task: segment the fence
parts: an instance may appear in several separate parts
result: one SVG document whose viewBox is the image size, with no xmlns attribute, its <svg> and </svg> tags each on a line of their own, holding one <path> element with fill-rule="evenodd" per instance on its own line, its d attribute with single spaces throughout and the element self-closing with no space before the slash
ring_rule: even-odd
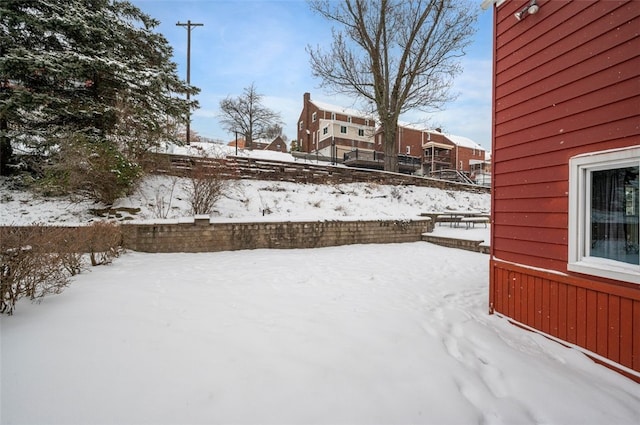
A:
<svg viewBox="0 0 640 425">
<path fill-rule="evenodd" d="M 364 182 L 393 185 L 412 185 L 424 187 L 433 187 L 448 190 L 466 191 L 477 193 L 488 193 L 490 188 L 475 185 L 441 180 L 425 177 L 358 168 L 317 164 L 306 162 L 289 162 L 266 159 L 235 156 L 228 156 L 224 158 L 213 158 L 197 157 L 167 154 L 156 154 L 145 164 L 146 168 L 156 173 L 182 176 L 187 174 L 197 165 L 216 173 L 222 178 L 287 181 L 297 183 L 332 184 Z"/>
</svg>

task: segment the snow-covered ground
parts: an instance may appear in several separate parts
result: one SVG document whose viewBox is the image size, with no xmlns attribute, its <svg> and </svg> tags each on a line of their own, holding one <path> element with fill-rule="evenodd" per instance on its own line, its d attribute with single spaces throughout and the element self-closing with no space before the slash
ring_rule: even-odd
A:
<svg viewBox="0 0 640 425">
<path fill-rule="evenodd" d="M 129 252 L 109 266 L 94 268 L 78 277 L 61 295 L 46 297 L 41 304 L 20 303 L 14 316 L 0 318 L 2 331 L 1 422 L 5 424 L 313 424 L 636 424 L 640 413 L 640 386 L 573 350 L 487 314 L 488 256 L 421 243 L 361 245 L 302 250 L 262 250 L 193 254 L 148 254 Z"/>
<path fill-rule="evenodd" d="M 406 424 L 635 424 L 640 416 L 640 386 L 574 350 L 517 327 L 495 315 L 488 315 L 488 255 L 420 243 L 361 245 L 302 250 L 257 250 L 193 254 L 150 254 L 127 252 L 110 265 L 79 274 L 62 294 L 44 298 L 40 305 L 21 300 L 12 317 L 0 317 L 0 423 L 5 424 L 201 424 L 228 423 L 263 424 Z M 410 218 L 430 210 L 489 210 L 489 196 L 411 187 L 390 187 L 366 184 L 323 186 L 241 180 L 216 207 L 213 220 L 346 219 L 392 217 Z M 104 206 L 66 200 L 49 201 L 0 188 L 1 224 L 83 222 L 95 219 L 87 210 Z M 119 201 L 115 206 L 140 208 L 134 219 L 154 219 L 186 215 L 188 208 L 180 180 L 152 177 L 131 197 Z M 436 225 L 435 234 L 488 240 L 488 228 L 460 229 Z"/>
<path fill-rule="evenodd" d="M 356 183 L 333 185 L 299 184 L 287 182 L 242 180 L 229 182 L 226 194 L 215 206 L 215 211 L 211 216 L 211 220 L 320 220 L 380 218 L 416 218 L 420 213 L 433 210 L 444 211 L 473 209 L 487 211 L 491 208 L 489 194 L 449 191 L 433 188 L 410 186 L 393 186 L 368 183 Z M 90 201 L 65 198 L 56 199 L 42 198 L 29 193 L 6 190 L 6 182 L 0 181 L 0 224 L 62 223 L 81 223 L 100 219 L 90 211 L 104 209 L 105 205 L 94 204 Z M 118 200 L 112 207 L 114 214 L 139 220 L 149 220 L 190 216 L 190 207 L 186 191 L 188 179 L 163 176 L 148 176 L 132 196 Z M 136 213 L 130 210 L 140 208 Z"/>
</svg>

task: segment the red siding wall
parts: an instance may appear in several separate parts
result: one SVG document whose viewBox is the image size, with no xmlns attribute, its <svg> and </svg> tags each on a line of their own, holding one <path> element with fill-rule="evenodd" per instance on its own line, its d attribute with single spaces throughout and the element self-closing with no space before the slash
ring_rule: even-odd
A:
<svg viewBox="0 0 640 425">
<path fill-rule="evenodd" d="M 496 24 L 494 140 L 493 150 L 494 172 L 494 216 L 495 230 L 492 242 L 494 255 L 502 259 L 565 272 L 567 259 L 568 161 L 571 156 L 581 153 L 640 144 L 640 84 L 638 79 L 640 67 L 640 2 L 539 1 L 540 11 L 518 22 L 513 16 L 527 1 L 508 1 L 497 9 Z"/>
<path fill-rule="evenodd" d="M 640 285 L 571 273 L 567 271 L 568 247 L 568 194 L 569 158 L 582 153 L 640 145 L 640 1 L 538 1 L 540 11 L 519 21 L 513 16 L 530 0 L 512 0 L 496 8 L 494 59 L 493 174 L 490 297 L 491 309 L 538 330 L 589 350 L 640 373 Z"/>
<path fill-rule="evenodd" d="M 635 288 L 593 281 L 526 268 L 515 264 L 492 260 L 490 269 L 492 286 L 491 292 L 490 307 L 492 311 L 498 312 L 532 328 L 581 347 L 633 370 L 640 371 L 640 292 Z"/>
</svg>

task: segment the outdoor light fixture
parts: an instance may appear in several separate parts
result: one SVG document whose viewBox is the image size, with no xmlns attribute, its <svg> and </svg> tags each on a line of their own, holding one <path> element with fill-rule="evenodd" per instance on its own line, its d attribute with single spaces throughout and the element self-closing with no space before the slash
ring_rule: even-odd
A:
<svg viewBox="0 0 640 425">
<path fill-rule="evenodd" d="M 518 21 L 522 20 L 524 18 L 528 15 L 532 15 L 537 13 L 539 9 L 539 7 L 536 0 L 531 0 L 527 6 L 526 6 L 514 15 Z"/>
</svg>

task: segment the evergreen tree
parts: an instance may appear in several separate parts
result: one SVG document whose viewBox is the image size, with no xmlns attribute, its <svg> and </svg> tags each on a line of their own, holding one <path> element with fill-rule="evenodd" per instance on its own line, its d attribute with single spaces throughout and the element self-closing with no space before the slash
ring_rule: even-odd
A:
<svg viewBox="0 0 640 425">
<path fill-rule="evenodd" d="M 65 1 L 19 0 L 3 0 L 0 4 L 0 142 L 3 153 L 21 145 L 38 154 L 48 156 L 60 152 L 67 143 L 107 144 L 132 160 L 162 140 L 170 139 L 173 134 L 171 123 L 183 122 L 187 119 L 189 107 L 196 107 L 196 102 L 187 103 L 183 95 L 198 92 L 177 77 L 177 67 L 171 60 L 172 50 L 164 36 L 153 31 L 160 23 L 126 1 L 110 0 L 69 0 Z M 6 163 L 7 159 L 5 154 L 1 162 Z"/>
</svg>

